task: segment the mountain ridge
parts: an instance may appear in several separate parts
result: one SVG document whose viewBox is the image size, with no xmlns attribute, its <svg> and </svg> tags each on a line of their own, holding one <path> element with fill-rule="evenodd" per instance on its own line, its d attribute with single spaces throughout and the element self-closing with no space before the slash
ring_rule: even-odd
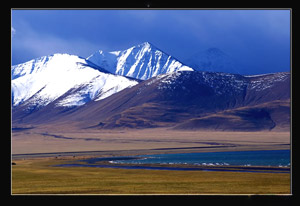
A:
<svg viewBox="0 0 300 206">
<path fill-rule="evenodd" d="M 87 58 L 90 61 L 100 66 L 105 68 L 111 72 L 117 74 L 138 79 L 146 80 L 157 75 L 176 71 L 181 70 L 188 70 L 192 71 L 193 69 L 185 65 L 175 58 L 159 49 L 155 46 L 148 42 L 144 42 L 144 43 L 131 47 L 128 49 L 121 51 L 105 52 L 100 50 L 96 52 Z"/>
</svg>

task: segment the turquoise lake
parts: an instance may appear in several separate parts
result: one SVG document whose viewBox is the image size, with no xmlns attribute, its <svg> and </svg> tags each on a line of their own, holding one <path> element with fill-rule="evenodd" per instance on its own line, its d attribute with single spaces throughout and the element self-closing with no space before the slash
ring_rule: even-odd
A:
<svg viewBox="0 0 300 206">
<path fill-rule="evenodd" d="M 271 173 L 290 173 L 290 150 L 262 150 L 260 151 L 246 151 L 224 152 L 191 153 L 146 155 L 130 156 L 122 156 L 106 157 L 92 158 L 81 160 L 77 160 L 77 163 L 54 165 L 60 167 L 85 167 L 108 168 L 135 169 L 166 170 L 178 170 L 195 171 L 199 170 L 206 171 L 250 172 Z M 181 166 L 177 166 L 176 164 L 180 164 Z M 183 165 L 187 165 L 187 167 L 182 166 Z M 172 164 L 175 166 L 170 167 Z M 108 161 L 111 164 L 107 164 Z M 211 167 L 205 167 L 207 166 L 213 166 Z"/>
<path fill-rule="evenodd" d="M 262 150 L 258 151 L 246 151 L 224 152 L 191 153 L 169 154 L 145 155 L 127 157 L 111 159 L 106 159 L 112 163 L 143 164 L 178 164 L 201 165 L 229 165 L 252 166 L 281 166 L 285 167 L 290 166 L 290 150 Z M 104 158 L 94 158 L 87 161 L 90 163 L 100 161 Z"/>
</svg>

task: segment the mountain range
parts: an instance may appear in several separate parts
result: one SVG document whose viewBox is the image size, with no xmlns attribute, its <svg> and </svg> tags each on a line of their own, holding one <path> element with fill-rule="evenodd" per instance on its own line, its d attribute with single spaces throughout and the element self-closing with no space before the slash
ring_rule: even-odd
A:
<svg viewBox="0 0 300 206">
<path fill-rule="evenodd" d="M 85 59 L 74 55 L 64 54 L 56 54 L 43 57 L 21 64 L 13 66 L 11 75 L 12 99 L 12 125 L 32 125 L 58 123 L 67 124 L 75 124 L 79 128 L 113 129 L 126 128 L 144 128 L 167 127 L 174 129 L 184 130 L 197 129 L 247 131 L 270 130 L 289 130 L 290 114 L 290 73 L 287 72 L 247 76 L 237 74 L 211 71 L 214 65 L 223 65 L 225 69 L 230 67 L 231 63 L 216 57 L 216 63 L 211 63 L 212 67 L 206 67 L 202 63 L 199 68 L 191 63 L 187 65 L 162 51 L 150 43 L 146 42 L 123 51 L 104 52 L 100 50 Z M 208 53 L 216 53 L 210 55 L 225 56 L 217 49 L 212 49 Z M 206 68 L 209 71 L 198 71 Z M 196 59 L 195 55 L 190 59 Z"/>
</svg>

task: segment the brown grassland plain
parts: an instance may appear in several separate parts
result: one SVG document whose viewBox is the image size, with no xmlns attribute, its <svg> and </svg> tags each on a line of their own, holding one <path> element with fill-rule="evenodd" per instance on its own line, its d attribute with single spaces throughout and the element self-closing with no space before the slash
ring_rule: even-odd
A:
<svg viewBox="0 0 300 206">
<path fill-rule="evenodd" d="M 44 127 L 40 127 L 29 130 L 17 132 L 12 132 L 11 143 L 12 141 L 12 154 L 43 153 L 62 152 L 95 151 L 107 151 L 124 150 L 147 149 L 170 148 L 184 148 L 193 147 L 202 148 L 198 152 L 210 150 L 211 151 L 232 151 L 247 150 L 270 149 L 289 149 L 290 141 L 290 132 L 273 131 L 251 132 L 227 132 L 205 131 L 189 131 L 171 130 L 166 128 L 152 129 L 118 130 L 77 129 L 60 127 L 57 125 L 50 128 Z"/>
</svg>

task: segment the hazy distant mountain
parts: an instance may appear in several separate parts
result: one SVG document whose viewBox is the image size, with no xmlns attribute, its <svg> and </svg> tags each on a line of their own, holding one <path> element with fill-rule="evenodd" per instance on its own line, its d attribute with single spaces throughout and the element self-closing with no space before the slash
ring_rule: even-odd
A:
<svg viewBox="0 0 300 206">
<path fill-rule="evenodd" d="M 186 59 L 183 61 L 185 64 L 198 71 L 202 71 L 221 72 L 238 74 L 240 73 L 234 60 L 228 55 L 219 49 L 217 48 L 211 48 L 204 51 L 199 52 Z"/>
<path fill-rule="evenodd" d="M 90 61 L 103 68 L 104 68 L 112 73 L 129 77 L 145 80 L 158 75 L 172 72 L 185 70 L 192 71 L 193 69 L 183 64 L 173 57 L 165 53 L 147 41 L 139 45 L 135 46 L 123 51 L 104 52 L 100 50 L 96 52 L 92 55 L 87 58 Z"/>
</svg>

